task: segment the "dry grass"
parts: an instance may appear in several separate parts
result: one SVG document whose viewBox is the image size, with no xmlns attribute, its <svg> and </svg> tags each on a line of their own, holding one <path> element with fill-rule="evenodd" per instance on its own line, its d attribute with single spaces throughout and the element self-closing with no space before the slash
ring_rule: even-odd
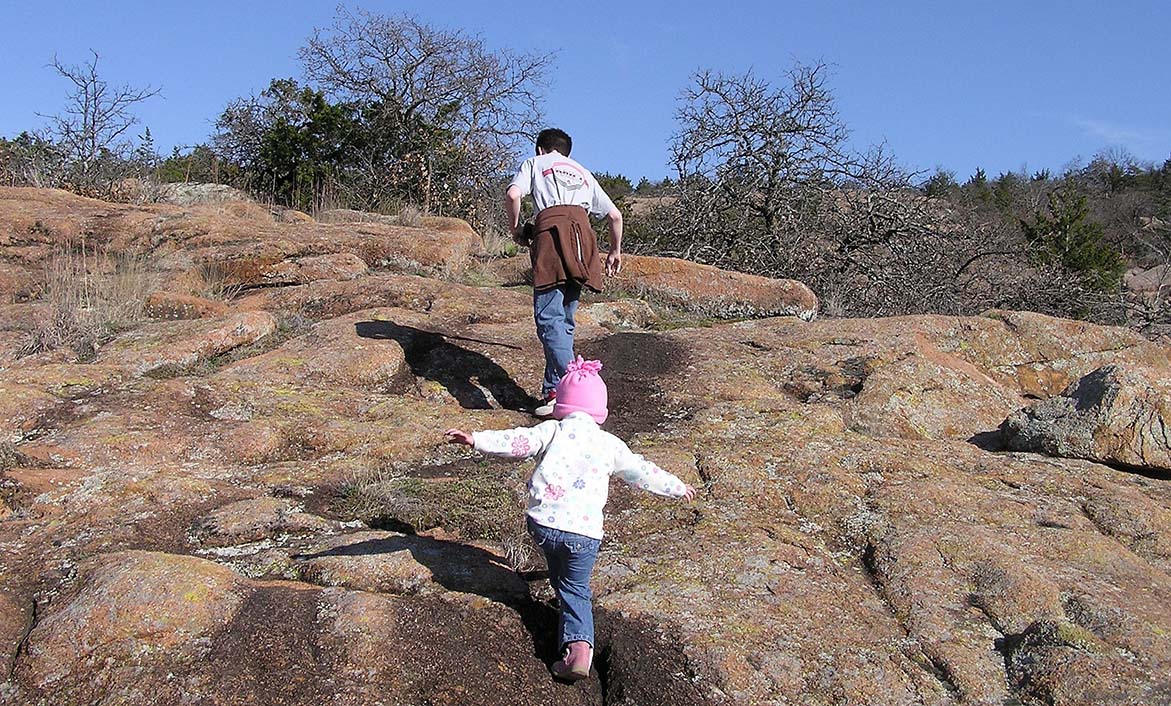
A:
<svg viewBox="0 0 1171 706">
<path fill-rule="evenodd" d="M 390 465 L 355 475 L 341 487 L 335 508 L 340 514 L 361 520 L 374 527 L 406 528 L 416 531 L 439 527 L 455 532 L 464 540 L 484 539 L 500 542 L 521 560 L 517 539 L 517 519 L 522 513 L 513 479 L 498 465 L 462 462 L 452 466 L 452 478 L 423 478 L 411 475 L 404 469 Z"/>
<path fill-rule="evenodd" d="M 501 285 L 501 279 L 493 270 L 493 264 L 504 258 L 512 257 L 518 253 L 520 248 L 504 230 L 494 224 L 488 224 L 480 230 L 483 253 L 474 257 L 468 256 L 457 276 L 447 278 L 469 286 L 482 287 L 496 287 Z"/>
<path fill-rule="evenodd" d="M 94 248 L 81 241 L 63 243 L 55 247 L 46 264 L 44 299 L 49 305 L 49 316 L 30 332 L 21 352 L 27 355 L 67 347 L 71 348 L 83 359 L 92 357 L 99 347 L 118 333 L 134 326 L 143 320 L 146 298 L 158 285 L 158 275 L 144 256 L 124 253 L 113 255 Z"/>
<path fill-rule="evenodd" d="M 395 224 L 408 227 L 422 227 L 423 223 L 424 211 L 414 204 L 406 204 L 395 217 Z"/>
<path fill-rule="evenodd" d="M 341 487 L 335 510 L 344 516 L 362 520 L 371 526 L 411 532 L 440 527 L 453 532 L 464 541 L 487 540 L 500 543 L 506 561 L 517 571 L 530 571 L 544 567 L 543 559 L 528 536 L 521 496 L 523 487 L 509 472 L 503 472 L 499 464 L 481 462 L 457 462 L 453 478 L 439 479 L 414 477 L 401 468 L 390 465 L 355 475 Z"/>
<path fill-rule="evenodd" d="M 452 282 L 461 282 L 469 271 L 472 261 L 467 244 L 460 242 L 444 261 L 437 276 L 444 280 Z"/>
<path fill-rule="evenodd" d="M 487 257 L 491 260 L 515 256 L 521 248 L 504 229 L 493 224 L 488 224 L 481 229 L 481 236 Z"/>
<path fill-rule="evenodd" d="M 197 280 L 199 284 L 192 294 L 209 299 L 228 302 L 236 298 L 241 292 L 243 288 L 242 284 L 230 282 L 228 274 L 221 266 L 213 262 L 201 262 L 196 271 Z"/>
</svg>

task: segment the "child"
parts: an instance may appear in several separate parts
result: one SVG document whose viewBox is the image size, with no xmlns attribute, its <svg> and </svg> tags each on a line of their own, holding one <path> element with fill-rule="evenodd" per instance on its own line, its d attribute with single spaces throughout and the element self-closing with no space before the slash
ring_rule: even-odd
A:
<svg viewBox="0 0 1171 706">
<path fill-rule="evenodd" d="M 560 601 L 559 642 L 564 657 L 552 666 L 553 675 L 568 680 L 588 678 L 593 655 L 594 633 L 589 580 L 603 536 L 603 508 L 607 499 L 609 477 L 615 474 L 630 484 L 658 495 L 694 499 L 695 489 L 630 450 L 624 442 L 598 427 L 608 417 L 606 386 L 598 374 L 602 366 L 599 361 L 584 361 L 580 357 L 569 363 L 557 389 L 553 421 L 502 431 L 482 431 L 471 434 L 454 428 L 445 432 L 449 442 L 466 444 L 484 453 L 513 458 L 540 458 L 528 484 L 529 494 L 527 514 L 528 531 L 546 556 L 550 581 Z"/>
<path fill-rule="evenodd" d="M 609 217 L 610 248 L 605 261 L 606 274 L 617 275 L 621 269 L 622 215 L 591 173 L 569 157 L 573 142 L 568 134 L 558 129 L 546 129 L 539 133 L 536 143 L 536 156 L 525 161 L 507 189 L 505 207 L 514 239 L 530 248 L 534 294 L 534 318 L 546 361 L 541 394 L 543 400 L 532 412 L 539 417 L 548 417 L 552 412 L 556 386 L 573 356 L 575 313 L 583 285 L 595 291 L 601 291 L 602 275 L 596 240 L 588 216 Z M 530 194 L 533 198 L 535 221 L 530 232 L 518 226 L 522 199 Z"/>
</svg>

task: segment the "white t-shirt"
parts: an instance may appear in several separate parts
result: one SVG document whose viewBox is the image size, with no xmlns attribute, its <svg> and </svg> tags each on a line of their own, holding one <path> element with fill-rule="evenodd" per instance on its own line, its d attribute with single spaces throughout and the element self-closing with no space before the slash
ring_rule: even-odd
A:
<svg viewBox="0 0 1171 706">
<path fill-rule="evenodd" d="M 536 213 L 555 205 L 580 205 L 595 217 L 605 217 L 616 207 L 589 171 L 572 159 L 554 151 L 525 160 L 510 186 L 516 186 L 523 196 L 532 195 Z"/>
</svg>

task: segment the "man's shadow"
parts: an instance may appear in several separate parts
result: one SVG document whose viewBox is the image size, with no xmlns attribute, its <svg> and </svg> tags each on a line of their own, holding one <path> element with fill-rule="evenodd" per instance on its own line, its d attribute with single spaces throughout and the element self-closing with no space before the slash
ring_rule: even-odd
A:
<svg viewBox="0 0 1171 706">
<path fill-rule="evenodd" d="M 356 322 L 356 334 L 361 338 L 393 340 L 399 344 L 414 375 L 436 382 L 441 385 L 466 409 L 488 409 L 493 407 L 491 396 L 501 408 L 527 412 L 537 401 L 519 386 L 506 371 L 488 357 L 453 344 L 448 339 L 465 340 L 501 346 L 520 351 L 518 346 L 445 335 L 381 320 Z"/>
<path fill-rule="evenodd" d="M 558 613 L 549 604 L 532 599 L 525 578 L 506 565 L 500 557 L 479 547 L 421 536 L 408 534 L 380 539 L 365 540 L 315 553 L 294 555 L 293 559 L 301 561 L 334 556 L 366 556 L 392 553 L 405 550 L 410 552 L 415 561 L 429 569 L 435 582 L 450 591 L 479 595 L 508 607 L 517 612 L 533 642 L 534 655 L 548 666 L 559 658 L 557 641 Z M 545 572 L 531 572 L 530 579 L 544 576 Z"/>
</svg>

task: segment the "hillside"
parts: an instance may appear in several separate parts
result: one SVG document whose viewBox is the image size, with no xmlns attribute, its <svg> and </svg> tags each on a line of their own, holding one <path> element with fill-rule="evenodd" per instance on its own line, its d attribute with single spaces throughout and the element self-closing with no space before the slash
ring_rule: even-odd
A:
<svg viewBox="0 0 1171 706">
<path fill-rule="evenodd" d="M 531 465 L 487 461 L 443 442 L 441 430 L 522 426 L 543 366 L 518 263 L 488 259 L 479 236 L 463 221 L 427 218 L 417 227 L 344 215 L 319 220 L 246 202 L 186 205 L 105 203 L 50 190 L 3 188 L 0 192 L 0 417 L 7 421 L 0 462 L 0 702 L 15 704 L 923 704 L 1150 704 L 1171 702 L 1171 349 L 1130 331 L 1022 312 L 873 319 L 817 319 L 813 294 L 803 286 L 654 258 L 632 258 L 615 296 L 587 300 L 578 319 L 578 352 L 602 360 L 612 405 L 606 428 L 701 490 L 695 504 L 666 501 L 612 483 L 606 535 L 593 583 L 598 623 L 597 678 L 570 687 L 548 677 L 556 615 L 541 568 L 521 534 L 522 492 Z M 145 308 L 115 330 L 83 331 L 58 324 L 69 277 L 86 258 L 88 306 L 141 298 Z M 74 331 L 54 347 L 49 333 Z"/>
</svg>

